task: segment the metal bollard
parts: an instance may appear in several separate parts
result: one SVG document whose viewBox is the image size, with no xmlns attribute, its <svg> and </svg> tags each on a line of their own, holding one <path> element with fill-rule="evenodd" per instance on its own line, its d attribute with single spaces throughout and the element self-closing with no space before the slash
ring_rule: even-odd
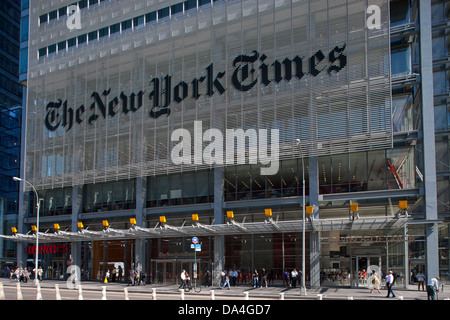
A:
<svg viewBox="0 0 450 320">
<path fill-rule="evenodd" d="M 249 292 L 244 292 L 244 298 L 245 300 L 249 300 Z"/>
<path fill-rule="evenodd" d="M 102 286 L 102 300 L 107 300 L 106 295 L 106 286 Z"/>
<path fill-rule="evenodd" d="M 210 298 L 211 300 L 215 300 L 215 291 L 214 290 L 210 290 Z"/>
<path fill-rule="evenodd" d="M 319 300 L 323 300 L 323 294 L 317 294 L 317 299 Z"/>
<path fill-rule="evenodd" d="M 157 300 L 156 293 L 156 288 L 153 288 L 152 291 L 152 298 L 153 300 Z"/>
<path fill-rule="evenodd" d="M 82 286 L 80 285 L 79 284 L 78 289 L 79 293 L 78 300 L 83 300 L 82 290 Z"/>
<path fill-rule="evenodd" d="M 37 287 L 36 300 L 43 300 L 41 291 L 41 287 L 40 284 L 37 284 Z"/>
<path fill-rule="evenodd" d="M 181 300 L 185 300 L 185 293 L 184 289 L 180 289 L 179 292 L 180 290 L 180 298 Z"/>
<path fill-rule="evenodd" d="M 125 300 L 129 300 L 128 289 L 126 288 L 124 288 L 124 296 Z"/>
<path fill-rule="evenodd" d="M 0 300 L 5 300 L 5 295 L 3 285 L 3 283 L 0 283 Z"/>
<path fill-rule="evenodd" d="M 56 300 L 62 300 L 61 298 L 59 286 L 58 284 L 55 284 L 55 288 Z"/>
<path fill-rule="evenodd" d="M 284 293 L 280 293 L 279 295 L 279 299 L 281 300 L 285 300 L 284 295 Z"/>
<path fill-rule="evenodd" d="M 23 300 L 23 297 L 19 281 L 17 284 L 17 300 Z"/>
</svg>

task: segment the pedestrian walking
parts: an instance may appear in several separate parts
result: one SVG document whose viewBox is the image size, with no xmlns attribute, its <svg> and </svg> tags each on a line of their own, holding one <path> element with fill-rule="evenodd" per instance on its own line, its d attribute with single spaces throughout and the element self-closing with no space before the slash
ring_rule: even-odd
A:
<svg viewBox="0 0 450 320">
<path fill-rule="evenodd" d="M 427 299 L 430 300 L 438 300 L 437 297 L 437 293 L 439 290 L 439 282 L 440 278 L 438 277 L 434 277 L 436 278 L 432 278 L 427 284 Z"/>
<path fill-rule="evenodd" d="M 268 278 L 267 280 L 268 275 L 266 269 L 263 267 L 261 271 L 261 286 L 264 286 L 264 283 L 267 289 L 268 286 L 268 281 L 267 283 Z"/>
<path fill-rule="evenodd" d="M 211 274 L 208 268 L 206 268 L 206 271 L 204 275 L 204 284 L 206 287 L 210 287 L 211 285 Z"/>
<path fill-rule="evenodd" d="M 228 290 L 230 290 L 230 278 L 227 271 L 226 273 L 225 271 L 225 276 L 223 277 L 225 277 L 223 285 L 221 288 L 222 289 L 226 286 L 224 285 L 228 285 Z"/>
<path fill-rule="evenodd" d="M 186 286 L 187 282 L 186 271 L 184 270 L 183 269 L 180 275 L 181 281 L 181 286 L 180 284 L 179 289 L 184 289 Z"/>
<path fill-rule="evenodd" d="M 297 270 L 294 268 L 291 273 L 291 276 L 292 288 L 296 288 L 296 286 L 298 274 Z"/>
<path fill-rule="evenodd" d="M 258 288 L 259 286 L 259 274 L 257 270 L 255 269 L 252 276 L 253 278 L 253 287 Z"/>
<path fill-rule="evenodd" d="M 290 274 L 286 269 L 285 272 L 283 274 L 284 278 L 284 282 L 287 287 L 290 287 Z"/>
<path fill-rule="evenodd" d="M 233 271 L 233 286 L 237 286 L 238 284 L 238 272 L 235 268 Z"/>
<path fill-rule="evenodd" d="M 389 271 L 389 273 L 386 278 L 386 285 L 388 292 L 388 293 L 386 297 L 389 298 L 392 293 L 393 298 L 394 297 L 396 297 L 392 289 L 393 283 L 394 283 L 394 279 L 393 272 L 391 271 Z"/>
<path fill-rule="evenodd" d="M 380 288 L 380 279 L 379 279 L 377 274 L 374 269 L 372 272 L 371 278 L 372 288 L 370 292 L 371 293 L 373 293 L 374 289 L 377 289 L 378 293 L 381 293 Z"/>
</svg>

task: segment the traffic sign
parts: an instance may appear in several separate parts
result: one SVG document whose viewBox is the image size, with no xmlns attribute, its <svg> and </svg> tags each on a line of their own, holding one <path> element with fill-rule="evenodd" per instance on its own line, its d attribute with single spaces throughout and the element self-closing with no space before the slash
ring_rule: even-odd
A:
<svg viewBox="0 0 450 320">
<path fill-rule="evenodd" d="M 198 238 L 197 237 L 193 237 L 192 240 L 193 243 L 196 244 L 198 243 Z"/>
</svg>

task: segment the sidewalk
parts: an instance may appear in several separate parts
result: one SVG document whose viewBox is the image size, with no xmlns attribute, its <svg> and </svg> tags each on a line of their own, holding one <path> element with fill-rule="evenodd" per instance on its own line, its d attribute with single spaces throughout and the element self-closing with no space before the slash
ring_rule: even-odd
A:
<svg viewBox="0 0 450 320">
<path fill-rule="evenodd" d="M 186 293 L 192 296 L 198 295 L 207 296 L 211 295 L 211 290 L 213 290 L 216 297 L 225 296 L 231 299 L 242 300 L 248 294 L 249 299 L 280 299 L 280 293 L 284 294 L 284 300 L 298 299 L 329 300 L 397 300 L 401 297 L 405 300 L 427 300 L 427 294 L 423 291 L 418 291 L 416 285 L 411 285 L 406 288 L 398 287 L 393 290 L 397 298 L 386 298 L 387 290 L 383 288 L 379 294 L 375 289 L 374 293 L 370 293 L 370 289 L 366 288 L 332 287 L 307 288 L 307 296 L 300 295 L 300 288 L 288 288 L 280 286 L 273 286 L 258 288 L 254 288 L 248 284 L 231 287 L 230 291 L 226 286 L 223 290 L 219 286 L 207 287 L 202 286 L 201 293 L 196 293 L 192 292 Z M 104 283 L 97 281 L 81 281 L 82 290 L 90 290 L 101 291 L 105 285 L 107 291 L 112 291 L 123 292 L 124 288 L 128 288 L 129 293 L 135 292 L 152 294 L 154 288 L 158 294 L 179 294 L 178 285 L 173 285 L 151 284 L 136 286 L 129 286 L 125 283 Z M 50 280 L 45 280 L 41 282 L 41 288 L 54 288 L 57 283 L 61 289 L 66 286 L 66 281 Z M 439 300 L 443 300 L 450 299 L 450 287 L 444 286 L 444 290 L 441 289 L 438 295 Z M 0 282 L 5 286 L 16 286 L 16 281 L 8 278 L 0 278 Z M 34 281 L 32 280 L 22 286 L 34 286 Z"/>
</svg>

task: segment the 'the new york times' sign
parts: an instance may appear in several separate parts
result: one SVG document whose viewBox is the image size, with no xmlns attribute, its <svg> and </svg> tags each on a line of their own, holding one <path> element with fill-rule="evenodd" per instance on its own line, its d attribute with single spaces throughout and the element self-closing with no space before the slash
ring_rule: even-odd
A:
<svg viewBox="0 0 450 320">
<path fill-rule="evenodd" d="M 337 46 L 329 52 L 325 53 L 319 50 L 304 63 L 303 59 L 298 55 L 291 59 L 287 58 L 281 61 L 276 60 L 272 63 L 267 63 L 268 56 L 255 51 L 250 55 L 240 55 L 233 60 L 234 71 L 231 76 L 231 82 L 235 90 L 243 92 L 249 91 L 259 82 L 265 86 L 283 81 L 290 81 L 295 77 L 299 80 L 306 76 L 316 77 L 322 72 L 326 72 L 329 76 L 342 70 L 348 64 L 344 46 Z M 89 108 L 91 115 L 85 115 L 88 111 L 86 107 L 82 105 L 75 109 L 70 106 L 66 100 L 59 99 L 55 102 L 49 102 L 46 107 L 47 113 L 45 120 L 45 126 L 50 131 L 56 131 L 61 125 L 68 131 L 76 124 L 81 124 L 86 118 L 90 125 L 99 118 L 114 117 L 119 113 L 126 114 L 133 113 L 140 109 L 144 103 L 145 89 L 127 94 L 123 92 L 117 97 L 110 97 L 111 87 L 100 93 L 94 91 L 91 96 L 93 101 Z M 164 114 L 169 116 L 171 112 L 170 106 L 172 102 L 179 103 L 188 98 L 197 99 L 203 94 L 211 98 L 216 93 L 222 95 L 227 90 L 220 80 L 226 76 L 226 71 L 214 73 L 214 62 L 206 67 L 205 74 L 188 82 L 182 81 L 172 86 L 172 75 L 166 75 L 161 78 L 151 78 L 150 83 L 150 92 L 147 98 L 151 108 L 149 116 L 153 118 L 157 118 Z M 259 60 L 260 62 L 259 70 L 255 70 L 253 64 Z M 325 60 L 327 64 L 319 69 L 318 64 Z"/>
</svg>

